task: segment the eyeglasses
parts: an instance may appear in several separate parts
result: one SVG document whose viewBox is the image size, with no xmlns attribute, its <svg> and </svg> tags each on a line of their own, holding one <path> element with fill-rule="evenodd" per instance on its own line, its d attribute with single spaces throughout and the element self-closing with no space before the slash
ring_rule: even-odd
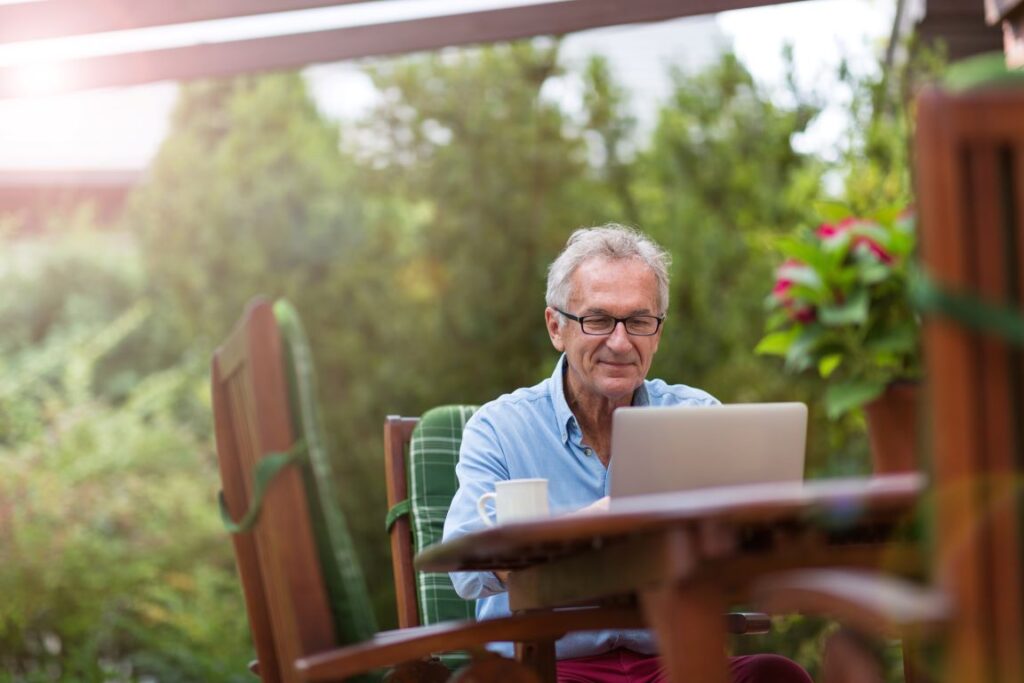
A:
<svg viewBox="0 0 1024 683">
<path fill-rule="evenodd" d="M 618 318 L 608 315 L 596 315 L 576 316 L 556 308 L 557 312 L 569 319 L 580 323 L 583 334 L 591 335 L 607 335 L 613 332 L 618 323 L 622 323 L 627 333 L 634 336 L 652 336 L 657 333 L 665 317 L 645 315 L 632 316 L 624 318 Z"/>
</svg>

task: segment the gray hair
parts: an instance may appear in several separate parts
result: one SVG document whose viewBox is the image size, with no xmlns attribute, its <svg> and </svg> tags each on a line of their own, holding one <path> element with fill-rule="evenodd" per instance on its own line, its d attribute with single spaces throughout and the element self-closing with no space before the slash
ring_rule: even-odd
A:
<svg viewBox="0 0 1024 683">
<path fill-rule="evenodd" d="M 572 295 L 572 275 L 580 265 L 591 258 L 600 257 L 611 259 L 636 259 L 647 265 L 655 274 L 658 284 L 658 313 L 663 314 L 667 311 L 669 300 L 669 267 L 671 263 L 671 256 L 652 240 L 637 229 L 613 223 L 600 226 L 577 229 L 569 238 L 564 249 L 550 266 L 548 272 L 546 299 L 547 306 L 565 310 Z"/>
</svg>

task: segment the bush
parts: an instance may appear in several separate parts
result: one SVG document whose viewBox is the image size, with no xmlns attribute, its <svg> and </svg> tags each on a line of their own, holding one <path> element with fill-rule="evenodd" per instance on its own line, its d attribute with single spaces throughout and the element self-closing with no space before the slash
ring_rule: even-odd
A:
<svg viewBox="0 0 1024 683">
<path fill-rule="evenodd" d="M 218 478 L 210 437 L 210 407 L 205 385 L 205 365 L 186 360 L 154 372 L 113 394 L 104 390 L 103 368 L 119 361 L 144 368 L 153 358 L 124 358 L 129 341 L 151 335 L 152 308 L 141 294 L 130 248 L 111 260 L 105 251 L 22 243 L 21 268 L 1 267 L 0 287 L 15 279 L 24 285 L 19 309 L 9 302 L 0 315 L 26 343 L 6 351 L 4 379 L 0 391 L 0 541 L 0 671 L 0 681 L 89 681 L 138 680 L 150 676 L 162 681 L 226 681 L 247 679 L 246 662 L 251 656 L 244 608 L 228 539 L 222 531 L 213 501 Z M 84 280 L 92 285 L 61 301 L 59 294 Z"/>
</svg>

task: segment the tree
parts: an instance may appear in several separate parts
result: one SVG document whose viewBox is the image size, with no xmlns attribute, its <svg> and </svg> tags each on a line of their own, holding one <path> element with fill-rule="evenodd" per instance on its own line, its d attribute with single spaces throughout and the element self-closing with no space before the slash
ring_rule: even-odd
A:
<svg viewBox="0 0 1024 683">
<path fill-rule="evenodd" d="M 178 314 L 189 343 L 217 340 L 224 337 L 248 298 L 257 292 L 298 297 L 306 288 L 318 285 L 328 272 L 348 262 L 362 239 L 361 204 L 353 199 L 338 145 L 338 131 L 318 114 L 298 74 L 275 75 L 195 84 L 185 87 L 172 119 L 172 131 L 153 163 L 146 185 L 134 195 L 125 221 L 140 237 L 154 291 Z"/>
<path fill-rule="evenodd" d="M 419 409 L 437 401 L 480 402 L 548 374 L 553 358 L 541 318 L 546 267 L 572 228 L 599 220 L 589 195 L 601 193 L 601 188 L 587 178 L 586 148 L 556 104 L 542 98 L 544 84 L 559 73 L 557 43 L 528 42 L 471 50 L 455 51 L 383 64 L 370 72 L 384 99 L 367 130 L 388 143 L 372 158 L 378 192 L 422 208 L 422 218 L 409 235 L 414 249 L 408 266 L 416 277 L 417 307 L 409 314 L 418 321 L 419 335 L 409 352 L 415 367 L 433 387 Z M 458 349 L 455 353 L 436 353 L 442 349 Z"/>
</svg>

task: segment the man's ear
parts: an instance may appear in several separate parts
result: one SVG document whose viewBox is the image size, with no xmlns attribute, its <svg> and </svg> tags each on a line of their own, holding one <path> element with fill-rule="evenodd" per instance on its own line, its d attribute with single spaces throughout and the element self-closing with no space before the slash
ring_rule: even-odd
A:
<svg viewBox="0 0 1024 683">
<path fill-rule="evenodd" d="M 545 308 L 545 320 L 550 339 L 555 349 L 560 352 L 565 352 L 565 346 L 560 325 L 559 313 L 550 307 Z"/>
</svg>

